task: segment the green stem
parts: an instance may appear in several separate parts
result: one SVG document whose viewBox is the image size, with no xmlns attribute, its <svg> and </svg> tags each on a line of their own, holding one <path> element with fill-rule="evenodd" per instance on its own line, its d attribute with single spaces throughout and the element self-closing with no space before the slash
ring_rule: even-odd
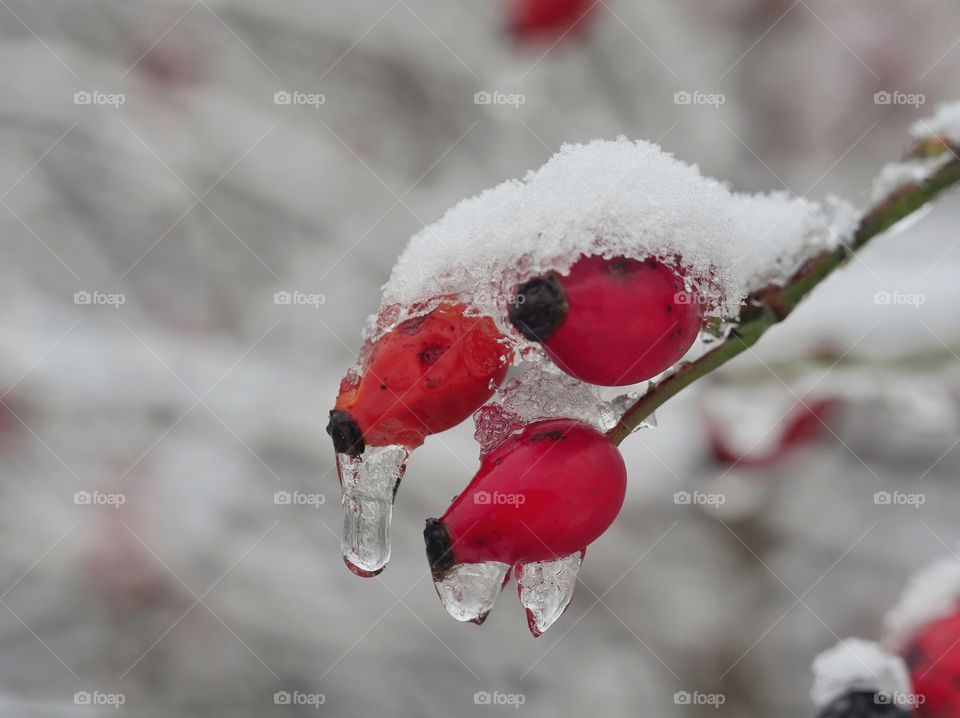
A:
<svg viewBox="0 0 960 718">
<path fill-rule="evenodd" d="M 863 217 L 850 242 L 836 250 L 824 253 L 806 263 L 783 286 L 763 288 L 749 296 L 736 323 L 722 343 L 695 360 L 684 365 L 652 387 L 629 408 L 607 435 L 617 445 L 639 427 L 655 410 L 692 383 L 715 370 L 753 345 L 773 326 L 784 320 L 811 291 L 871 240 L 917 210 L 960 181 L 960 158 L 950 147 L 944 147 L 954 156 L 922 182 L 901 187 L 883 200 Z"/>
</svg>

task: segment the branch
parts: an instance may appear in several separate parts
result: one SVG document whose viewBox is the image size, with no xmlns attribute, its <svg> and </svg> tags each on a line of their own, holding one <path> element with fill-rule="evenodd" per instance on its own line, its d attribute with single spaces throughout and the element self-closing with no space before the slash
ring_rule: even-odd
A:
<svg viewBox="0 0 960 718">
<path fill-rule="evenodd" d="M 782 286 L 770 286 L 752 293 L 747 299 L 735 324 L 722 343 L 692 362 L 687 363 L 652 387 L 629 408 L 607 435 L 617 445 L 640 426 L 655 410 L 692 383 L 715 370 L 753 345 L 772 327 L 785 319 L 811 291 L 871 240 L 917 210 L 960 181 L 960 158 L 955 149 L 941 142 L 934 145 L 923 145 L 914 150 L 913 158 L 935 156 L 950 152 L 953 157 L 923 181 L 898 188 L 873 208 L 864 216 L 849 243 L 812 259 L 806 263 Z"/>
</svg>

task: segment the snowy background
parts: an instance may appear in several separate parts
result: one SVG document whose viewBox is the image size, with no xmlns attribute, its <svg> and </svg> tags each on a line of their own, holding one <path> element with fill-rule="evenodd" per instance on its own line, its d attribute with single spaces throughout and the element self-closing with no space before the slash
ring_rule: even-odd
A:
<svg viewBox="0 0 960 718">
<path fill-rule="evenodd" d="M 393 562 L 378 579 L 360 581 L 344 568 L 339 553 L 339 506 L 332 448 L 323 428 L 340 378 L 360 346 L 360 331 L 406 238 L 459 199 L 541 164 L 564 142 L 625 135 L 651 140 L 743 190 L 782 189 L 816 199 L 835 191 L 861 205 L 875 170 L 904 151 L 909 124 L 960 93 L 960 9 L 930 0 L 602 1 L 583 35 L 556 44 L 519 46 L 504 34 L 506 2 L 168 0 L 0 0 L 0 456 L 0 706 L 8 716 L 486 716 L 518 709 L 474 704 L 476 691 L 523 696 L 522 715 L 810 716 L 810 659 L 842 636 L 880 637 L 881 619 L 912 572 L 955 549 L 960 458 L 960 329 L 957 324 L 960 201 L 948 199 L 906 231 L 880 239 L 755 350 L 661 410 L 658 427 L 625 442 L 630 480 L 626 507 L 613 528 L 590 549 L 571 609 L 542 639 L 530 638 L 518 602 L 506 593 L 482 629 L 448 619 L 427 575 L 420 530 L 468 480 L 478 460 L 469 424 L 430 440 L 413 455 L 396 509 Z M 706 426 L 722 423 L 726 442 L 755 454 L 777 438 L 780 417 L 817 398 L 841 397 L 821 437 L 762 470 L 719 465 L 711 459 Z M 275 505 L 277 490 L 324 495 L 320 507 Z M 521 106 L 474 104 L 477 91 L 523 94 Z M 75 705 L 76 692 L 124 699 L 122 708 Z M 722 507 L 676 503 L 677 490 L 725 498 Z M 319 306 L 274 304 L 280 291 L 323 296 Z M 923 94 L 923 104 L 877 104 L 876 92 Z M 675 103 L 677 92 L 723 95 L 720 106 Z M 683 705 L 676 692 L 723 697 L 722 707 Z M 324 96 L 313 105 L 276 104 L 277 91 Z M 275 704 L 278 690 L 311 698 L 322 706 Z M 125 500 L 122 506 L 77 503 L 76 492 Z M 902 500 L 876 504 L 878 490 Z"/>
</svg>

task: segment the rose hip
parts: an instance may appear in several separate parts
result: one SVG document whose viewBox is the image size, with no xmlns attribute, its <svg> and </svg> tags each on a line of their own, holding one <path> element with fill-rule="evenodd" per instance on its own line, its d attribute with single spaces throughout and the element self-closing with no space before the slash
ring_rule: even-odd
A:
<svg viewBox="0 0 960 718">
<path fill-rule="evenodd" d="M 960 605 L 951 615 L 931 622 L 915 635 L 903 653 L 910 672 L 913 692 L 917 697 L 916 713 L 921 718 L 960 718 Z"/>
<path fill-rule="evenodd" d="M 510 309 L 510 319 L 519 332 L 528 339 L 541 343 L 548 356 L 565 372 L 585 382 L 606 386 L 629 385 L 651 378 L 677 362 L 694 343 L 702 322 L 701 300 L 695 289 L 688 288 L 679 273 L 653 257 L 642 261 L 623 258 L 605 259 L 598 256 L 584 256 L 576 262 L 566 275 L 552 273 L 529 280 L 518 287 L 516 300 Z"/>
<path fill-rule="evenodd" d="M 491 318 L 464 316 L 464 304 L 443 304 L 426 315 L 405 320 L 376 342 L 365 362 L 358 381 L 344 380 L 327 428 L 337 452 L 359 457 L 367 446 L 403 445 L 409 449 L 420 445 L 428 435 L 440 432 L 459 424 L 490 398 L 507 373 L 511 354 Z"/>
<path fill-rule="evenodd" d="M 480 469 L 467 487 L 454 501 L 440 519 L 428 519 L 424 534 L 428 558 L 436 581 L 457 564 L 495 561 L 510 565 L 557 559 L 578 552 L 604 533 L 619 512 L 625 495 L 626 479 L 625 465 L 617 448 L 601 433 L 587 424 L 569 419 L 550 419 L 532 423 L 482 457 Z"/>
</svg>

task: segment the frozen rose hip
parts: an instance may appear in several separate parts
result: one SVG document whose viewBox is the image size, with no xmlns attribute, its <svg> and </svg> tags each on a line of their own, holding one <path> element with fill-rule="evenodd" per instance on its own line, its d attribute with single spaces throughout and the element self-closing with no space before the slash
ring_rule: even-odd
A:
<svg viewBox="0 0 960 718">
<path fill-rule="evenodd" d="M 490 398 L 507 373 L 511 353 L 490 317 L 465 317 L 463 305 L 444 304 L 425 315 L 403 321 L 372 346 L 358 381 L 344 380 L 327 428 L 338 453 L 359 456 L 367 446 L 401 445 L 410 448 L 418 447 L 428 435 L 440 432 L 459 424 Z"/>
<path fill-rule="evenodd" d="M 626 479 L 625 465 L 617 448 L 601 433 L 587 424 L 569 419 L 551 419 L 532 423 L 483 457 L 478 472 L 468 486 L 454 501 L 441 518 L 428 520 L 424 534 L 428 558 L 436 580 L 457 564 L 493 561 L 509 565 L 558 559 L 578 552 L 604 533 L 619 512 L 625 495 Z"/>
<path fill-rule="evenodd" d="M 651 378 L 676 363 L 694 343 L 702 323 L 701 301 L 695 289 L 687 288 L 683 278 L 664 263 L 652 258 L 641 261 L 623 258 L 606 259 L 596 256 L 584 256 L 576 262 L 566 275 L 552 273 L 529 280 L 518 287 L 516 300 L 510 309 L 511 322 L 524 337 L 542 344 L 546 353 L 563 371 L 585 382 L 606 386 L 629 385 Z"/>
<path fill-rule="evenodd" d="M 910 672 L 913 692 L 917 697 L 916 713 L 921 718 L 960 718 L 960 605 L 952 614 L 929 623 L 914 636 L 904 651 L 904 657 Z"/>
</svg>

